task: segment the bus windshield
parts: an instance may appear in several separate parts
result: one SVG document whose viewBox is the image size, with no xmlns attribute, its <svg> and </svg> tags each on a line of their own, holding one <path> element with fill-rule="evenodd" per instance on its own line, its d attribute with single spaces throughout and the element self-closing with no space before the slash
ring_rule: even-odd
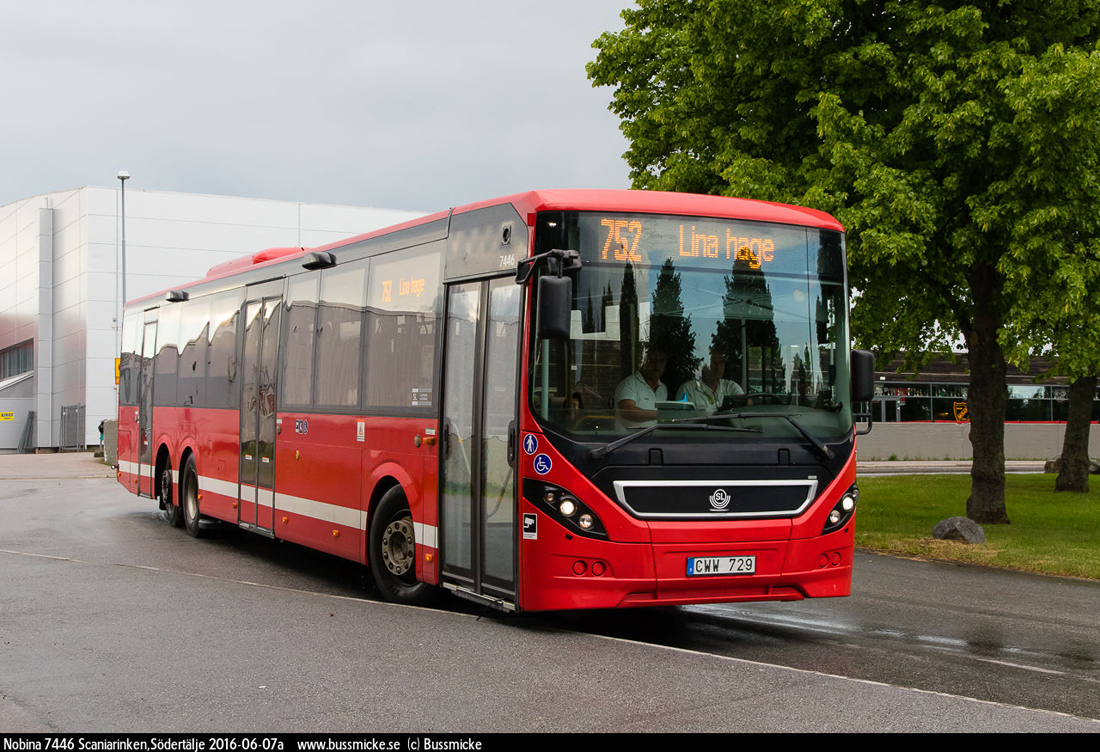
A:
<svg viewBox="0 0 1100 752">
<path fill-rule="evenodd" d="M 561 212 L 539 216 L 535 250 L 572 249 L 580 252 L 583 266 L 576 278 L 569 340 L 532 340 L 529 365 L 531 410 L 548 429 L 579 441 L 606 443 L 644 430 L 653 441 L 841 441 L 852 429 L 848 366 L 849 350 L 843 234 L 832 230 L 726 219 L 660 215 Z"/>
</svg>

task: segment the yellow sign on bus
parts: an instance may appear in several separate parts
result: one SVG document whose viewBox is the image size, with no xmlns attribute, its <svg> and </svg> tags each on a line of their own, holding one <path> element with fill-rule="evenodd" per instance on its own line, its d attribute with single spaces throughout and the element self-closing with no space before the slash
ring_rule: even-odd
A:
<svg viewBox="0 0 1100 752">
<path fill-rule="evenodd" d="M 10 422 L 15 420 L 15 416 L 14 412 L 0 412 L 0 422 Z"/>
</svg>

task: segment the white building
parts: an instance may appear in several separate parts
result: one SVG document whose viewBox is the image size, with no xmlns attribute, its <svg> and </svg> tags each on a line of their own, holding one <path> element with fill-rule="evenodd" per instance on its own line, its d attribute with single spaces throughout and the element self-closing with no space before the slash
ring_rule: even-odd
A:
<svg viewBox="0 0 1100 752">
<path fill-rule="evenodd" d="M 115 360 L 119 353 L 122 294 L 122 220 L 119 188 L 88 187 L 35 196 L 0 207 L 0 451 L 14 449 L 27 430 L 32 430 L 30 446 L 44 449 L 61 446 L 62 408 L 84 406 L 84 442 L 98 445 L 100 420 L 117 416 Z M 422 216 L 416 212 L 127 189 L 125 198 L 126 298 L 133 299 L 204 277 L 211 266 L 270 247 L 313 247 Z"/>
</svg>

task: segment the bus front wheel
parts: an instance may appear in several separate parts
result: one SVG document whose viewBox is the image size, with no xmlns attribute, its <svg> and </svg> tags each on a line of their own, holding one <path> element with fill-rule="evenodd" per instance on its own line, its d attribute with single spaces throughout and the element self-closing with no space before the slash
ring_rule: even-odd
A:
<svg viewBox="0 0 1100 752">
<path fill-rule="evenodd" d="M 374 581 L 380 593 L 387 601 L 411 605 L 423 605 L 430 601 L 433 591 L 432 586 L 417 580 L 415 570 L 415 544 L 413 522 L 404 493 L 399 486 L 394 486 L 383 495 L 372 518 L 369 539 L 369 564 Z"/>
<path fill-rule="evenodd" d="M 180 475 L 181 485 L 181 502 L 183 521 L 188 534 L 196 538 L 201 537 L 202 531 L 200 524 L 201 515 L 199 511 L 198 498 L 199 494 L 198 477 L 195 462 L 193 456 L 189 456 Z"/>
</svg>

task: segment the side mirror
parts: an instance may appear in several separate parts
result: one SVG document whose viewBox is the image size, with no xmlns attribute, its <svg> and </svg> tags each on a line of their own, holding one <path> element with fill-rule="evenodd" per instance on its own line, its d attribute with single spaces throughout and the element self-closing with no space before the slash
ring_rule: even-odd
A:
<svg viewBox="0 0 1100 752">
<path fill-rule="evenodd" d="M 551 275 L 544 275 L 538 279 L 537 337 L 541 339 L 569 339 L 572 304 L 572 280 L 568 277 L 558 277 Z"/>
<path fill-rule="evenodd" d="M 850 358 L 851 372 L 851 398 L 854 403 L 871 402 L 874 398 L 874 356 L 870 351 L 862 350 L 852 350 Z"/>
</svg>

